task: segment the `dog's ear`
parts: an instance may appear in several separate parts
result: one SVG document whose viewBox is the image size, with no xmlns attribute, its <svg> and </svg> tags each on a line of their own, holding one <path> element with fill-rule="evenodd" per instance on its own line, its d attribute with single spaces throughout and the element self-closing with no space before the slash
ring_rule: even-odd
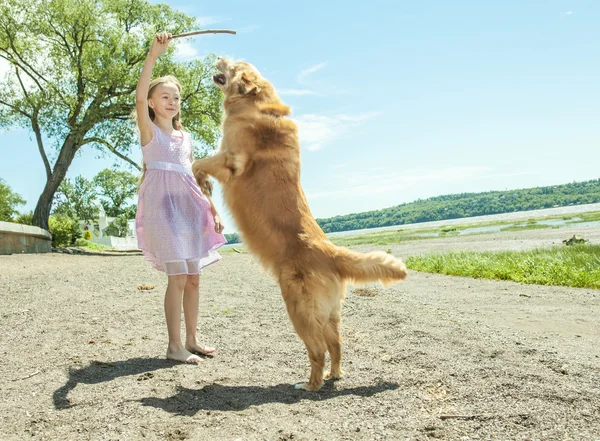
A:
<svg viewBox="0 0 600 441">
<path fill-rule="evenodd" d="M 242 74 L 238 83 L 238 87 L 239 93 L 244 95 L 248 94 L 252 94 L 254 95 L 259 93 L 261 89 L 253 80 L 248 77 L 245 72 Z"/>
</svg>

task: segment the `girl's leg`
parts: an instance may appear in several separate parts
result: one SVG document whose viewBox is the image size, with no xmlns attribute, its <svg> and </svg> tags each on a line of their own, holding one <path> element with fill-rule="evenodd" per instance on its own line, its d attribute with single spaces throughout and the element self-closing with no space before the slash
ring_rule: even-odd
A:
<svg viewBox="0 0 600 441">
<path fill-rule="evenodd" d="M 167 353 L 167 358 L 188 363 L 198 363 L 203 360 L 199 357 L 191 353 L 182 345 L 180 332 L 181 328 L 181 309 L 182 293 L 185 287 L 187 275 L 176 275 L 174 276 L 168 276 L 168 283 L 164 301 L 164 305 L 169 341 Z"/>
<path fill-rule="evenodd" d="M 186 329 L 186 342 L 185 347 L 188 351 L 206 355 L 215 352 L 214 348 L 202 345 L 197 339 L 196 331 L 197 332 L 198 311 L 199 301 L 199 277 L 198 273 L 193 275 L 188 275 L 184 291 L 183 305 Z"/>
</svg>

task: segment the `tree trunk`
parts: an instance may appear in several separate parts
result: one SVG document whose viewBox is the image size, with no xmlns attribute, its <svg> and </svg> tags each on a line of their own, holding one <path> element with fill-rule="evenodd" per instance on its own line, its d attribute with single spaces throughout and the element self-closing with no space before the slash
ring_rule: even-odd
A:
<svg viewBox="0 0 600 441">
<path fill-rule="evenodd" d="M 81 142 L 77 142 L 72 134 L 69 134 L 65 140 L 51 174 L 47 180 L 44 190 L 40 196 L 34 211 L 33 220 L 33 225 L 37 226 L 48 231 L 48 222 L 54 196 L 59 186 L 63 181 Z"/>
</svg>

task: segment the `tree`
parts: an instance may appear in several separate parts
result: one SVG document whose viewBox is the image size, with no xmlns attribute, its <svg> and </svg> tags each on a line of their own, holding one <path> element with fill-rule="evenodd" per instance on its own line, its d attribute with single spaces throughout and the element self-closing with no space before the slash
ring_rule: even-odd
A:
<svg viewBox="0 0 600 441">
<path fill-rule="evenodd" d="M 25 204 L 26 202 L 20 195 L 12 191 L 10 187 L 0 178 L 0 221 L 4 221 L 8 222 L 12 221 L 14 216 L 19 214 L 15 207 Z"/>
<path fill-rule="evenodd" d="M 68 177 L 62 182 L 57 191 L 57 197 L 54 202 L 55 207 L 53 213 L 67 216 L 75 220 L 80 219 L 88 222 L 92 222 L 98 217 L 99 211 L 97 203 L 97 193 L 93 182 L 88 180 L 81 176 L 77 176 L 72 184 Z"/>
<path fill-rule="evenodd" d="M 127 200 L 135 196 L 137 190 L 138 178 L 130 172 L 117 170 L 104 169 L 94 177 L 94 184 L 99 188 L 99 194 L 105 198 L 100 201 L 107 216 L 114 217 L 130 213 L 125 206 Z"/>
<path fill-rule="evenodd" d="M 238 233 L 232 233 L 230 234 L 226 234 L 224 235 L 227 241 L 227 244 L 232 244 L 241 243 L 241 239 Z"/>
<path fill-rule="evenodd" d="M 468 193 L 438 196 L 380 210 L 334 217 L 326 219 L 317 219 L 317 222 L 326 233 L 364 228 L 394 225 L 477 216 L 491 214 L 530 210 L 555 206 L 600 202 L 600 179 L 594 179 L 589 181 L 532 189 L 524 189 L 500 192 Z M 551 187 L 551 191 L 546 190 Z"/>
<path fill-rule="evenodd" d="M 154 5 L 144 0 L 4 0 L 0 5 L 0 57 L 8 61 L 12 67 L 6 79 L 0 79 L 0 127 L 20 126 L 33 131 L 45 169 L 47 181 L 35 208 L 33 224 L 46 229 L 54 195 L 63 180 L 77 152 L 87 144 L 103 154 L 113 154 L 133 167 L 140 168 L 129 156 L 136 135 L 130 115 L 134 107 L 134 90 L 154 33 L 164 30 L 175 34 L 197 28 L 195 19 L 162 4 Z M 205 150 L 215 146 L 220 122 L 220 92 L 212 84 L 213 58 L 188 62 L 174 62 L 174 50 L 172 46 L 156 65 L 154 72 L 156 76 L 168 73 L 177 76 L 184 88 L 182 96 L 182 113 L 184 125 Z"/>
<path fill-rule="evenodd" d="M 126 216 L 117 216 L 103 231 L 104 236 L 122 237 L 126 237 L 128 233 L 128 222 Z"/>
</svg>

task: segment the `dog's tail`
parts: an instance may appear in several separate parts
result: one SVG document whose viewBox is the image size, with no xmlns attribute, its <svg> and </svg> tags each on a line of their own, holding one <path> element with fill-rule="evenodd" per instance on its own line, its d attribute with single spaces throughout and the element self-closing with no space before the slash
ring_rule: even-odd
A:
<svg viewBox="0 0 600 441">
<path fill-rule="evenodd" d="M 395 282 L 399 282 L 405 279 L 407 275 L 407 269 L 403 262 L 399 259 L 391 255 L 380 251 L 365 253 L 358 253 L 342 247 L 336 247 L 334 260 L 339 273 L 342 278 L 357 284 L 379 281 L 385 286 Z"/>
</svg>

